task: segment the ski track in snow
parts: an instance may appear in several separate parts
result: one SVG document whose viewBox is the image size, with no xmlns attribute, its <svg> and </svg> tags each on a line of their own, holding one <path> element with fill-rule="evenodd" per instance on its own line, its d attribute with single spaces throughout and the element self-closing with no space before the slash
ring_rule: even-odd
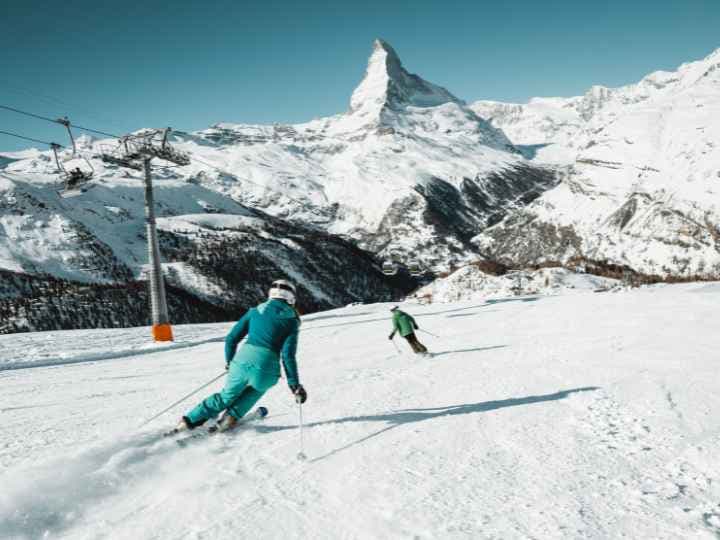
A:
<svg viewBox="0 0 720 540">
<path fill-rule="evenodd" d="M 717 287 L 677 285 L 628 292 L 408 306 L 422 327 L 442 337 L 418 334 L 436 356 L 416 359 L 399 339 L 400 355 L 389 342 L 389 305 L 362 305 L 305 317 L 299 357 L 302 378 L 310 394 L 305 408 L 307 461 L 298 461 L 297 411 L 283 380 L 262 399 L 271 416 L 234 434 L 198 439 L 183 447 L 158 434 L 212 387 L 140 430 L 138 424 L 219 373 L 223 366 L 222 343 L 205 343 L 147 354 L 142 349 L 112 362 L 91 362 L 1 371 L 0 528 L 1 538 L 145 538 L 160 539 L 273 538 L 358 539 L 659 538 L 720 538 L 720 417 L 720 379 L 717 375 L 715 312 L 720 293 Z M 86 353 L 95 331 L 55 332 L 54 348 L 66 358 Z M 26 362 L 42 361 L 47 333 L 3 337 L 7 350 L 30 350 Z M 104 331 L 121 352 L 141 345 L 144 329 Z M 224 334 L 229 325 L 186 327 L 186 335 L 201 339 Z"/>
</svg>

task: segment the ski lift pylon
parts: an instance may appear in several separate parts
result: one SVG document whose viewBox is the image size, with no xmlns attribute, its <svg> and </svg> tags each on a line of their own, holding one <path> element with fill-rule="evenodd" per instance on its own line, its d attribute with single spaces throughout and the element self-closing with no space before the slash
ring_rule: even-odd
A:
<svg viewBox="0 0 720 540">
<path fill-rule="evenodd" d="M 190 158 L 187 153 L 177 150 L 168 143 L 168 138 L 171 128 L 147 130 L 137 135 L 128 135 L 120 139 L 118 147 L 113 150 L 103 149 L 100 156 L 103 161 L 138 170 L 142 170 L 144 161 L 155 157 L 181 166 L 190 164 Z"/>
<path fill-rule="evenodd" d="M 142 158 L 137 156 L 137 152 L 129 146 L 131 145 L 127 136 L 120 139 L 117 146 L 113 147 L 106 145 L 101 145 L 99 156 L 102 161 L 115 165 L 140 171 L 143 170 Z"/>
</svg>

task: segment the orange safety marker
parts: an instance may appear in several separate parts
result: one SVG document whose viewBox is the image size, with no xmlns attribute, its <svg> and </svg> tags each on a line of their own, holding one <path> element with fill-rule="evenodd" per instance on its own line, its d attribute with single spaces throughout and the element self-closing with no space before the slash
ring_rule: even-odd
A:
<svg viewBox="0 0 720 540">
<path fill-rule="evenodd" d="M 172 328 L 170 324 L 157 324 L 152 326 L 152 333 L 154 340 L 160 342 L 169 341 L 173 341 L 173 335 Z"/>
</svg>

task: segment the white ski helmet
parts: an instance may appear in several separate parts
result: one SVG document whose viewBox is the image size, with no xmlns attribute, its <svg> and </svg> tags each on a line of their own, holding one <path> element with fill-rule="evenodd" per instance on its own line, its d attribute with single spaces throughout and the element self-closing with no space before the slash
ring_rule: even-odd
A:
<svg viewBox="0 0 720 540">
<path fill-rule="evenodd" d="M 268 295 L 270 299 L 280 299 L 285 301 L 291 305 L 295 304 L 296 296 L 295 298 L 296 291 L 295 286 L 288 281 L 280 279 L 282 280 L 277 280 L 272 283 L 271 288 Z"/>
</svg>

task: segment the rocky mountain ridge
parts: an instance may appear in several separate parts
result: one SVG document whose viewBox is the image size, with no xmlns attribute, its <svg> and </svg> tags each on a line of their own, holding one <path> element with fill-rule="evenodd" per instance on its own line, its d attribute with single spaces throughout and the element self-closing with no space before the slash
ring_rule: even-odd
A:
<svg viewBox="0 0 720 540">
<path fill-rule="evenodd" d="M 720 49 L 704 59 L 680 66 L 676 72 L 653 72 L 638 83 L 615 89 L 594 86 L 585 96 L 570 98 L 537 98 L 524 105 L 477 102 L 472 109 L 505 132 L 533 163 L 551 163 L 561 171 L 562 182 L 526 207 L 508 214 L 501 223 L 480 233 L 474 240 L 488 258 L 516 267 L 582 258 L 597 260 L 628 267 L 640 273 L 668 277 L 720 277 L 720 210 L 720 75 Z"/>
</svg>

